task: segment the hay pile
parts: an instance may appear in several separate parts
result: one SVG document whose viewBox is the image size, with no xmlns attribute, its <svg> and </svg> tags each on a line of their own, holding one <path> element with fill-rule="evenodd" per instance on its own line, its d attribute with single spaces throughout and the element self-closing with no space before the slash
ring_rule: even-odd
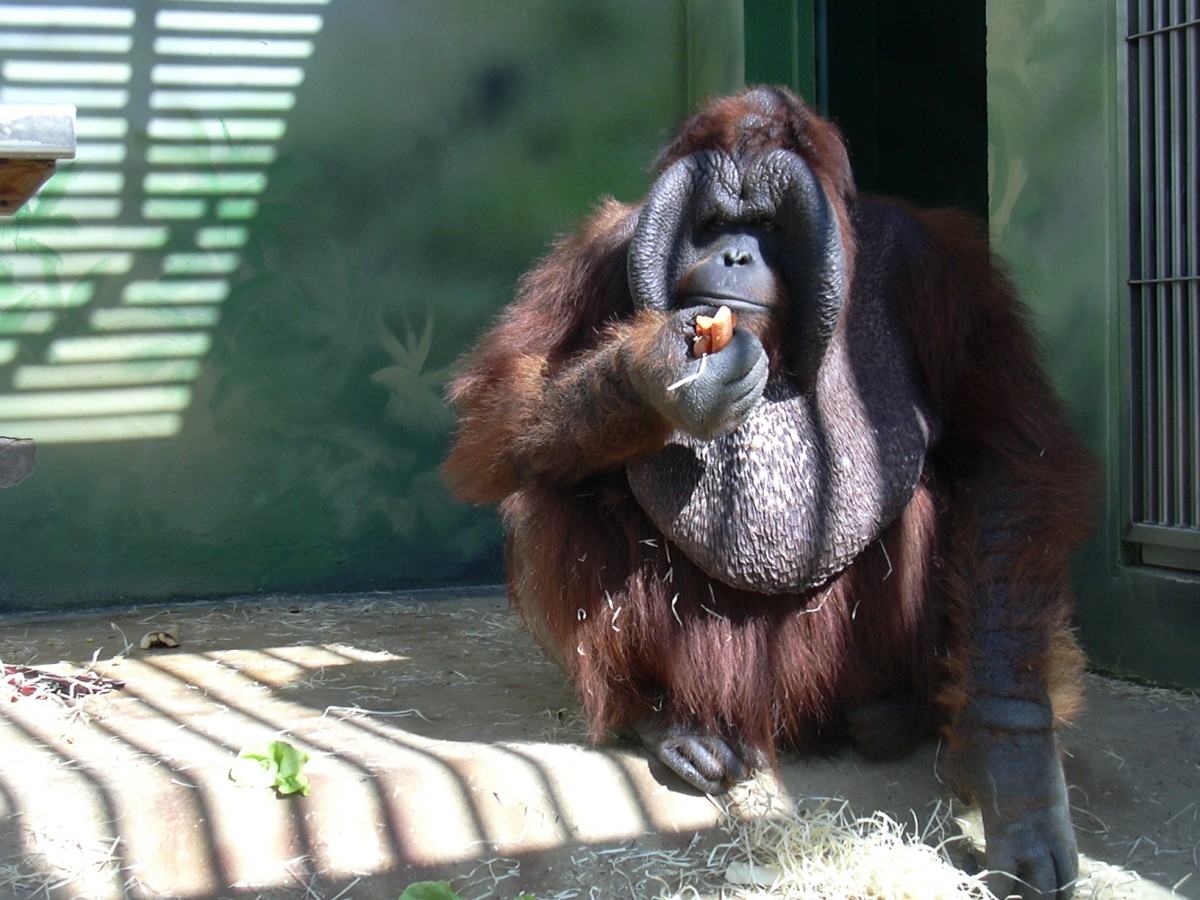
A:
<svg viewBox="0 0 1200 900">
<path fill-rule="evenodd" d="M 762 777 L 738 790 L 728 803 L 722 823 L 730 839 L 712 850 L 703 867 L 709 875 L 720 873 L 724 882 L 713 894 L 691 885 L 661 896 L 661 900 L 698 900 L 705 897 L 719 897 L 723 900 L 755 900 L 775 897 L 790 900 L 908 900 L 992 900 L 981 876 L 968 876 L 951 862 L 946 851 L 949 844 L 962 839 L 953 826 L 949 808 L 939 803 L 924 826 L 905 826 L 883 813 L 858 818 L 843 799 L 807 799 L 800 808 L 783 799 L 771 778 Z"/>
</svg>

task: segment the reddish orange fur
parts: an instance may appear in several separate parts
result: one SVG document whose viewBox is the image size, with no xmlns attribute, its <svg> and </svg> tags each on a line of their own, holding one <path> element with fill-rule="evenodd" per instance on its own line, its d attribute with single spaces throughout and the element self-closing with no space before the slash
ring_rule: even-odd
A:
<svg viewBox="0 0 1200 900">
<path fill-rule="evenodd" d="M 976 505 L 984 491 L 992 502 L 1007 495 L 1028 514 L 1021 520 L 1023 545 L 1015 548 L 1005 574 L 1021 604 L 1006 610 L 1005 624 L 1033 635 L 1025 665 L 1042 677 L 1030 679 L 1031 690 L 1043 685 L 1051 696 L 1056 717 L 1068 720 L 1080 705 L 1082 654 L 1069 628 L 1072 604 L 1067 574 L 1069 555 L 1092 528 L 1086 514 L 1095 506 L 1094 463 L 1069 426 L 1067 411 L 1047 381 L 1025 307 L 1019 301 L 999 262 L 993 258 L 978 222 L 952 210 L 915 212 L 923 228 L 936 238 L 910 254 L 902 305 L 917 352 L 935 414 L 950 424 L 944 452 L 961 458 L 994 457 L 997 476 L 977 485 L 966 479 L 956 498 L 955 528 L 945 580 L 953 621 L 950 681 L 942 697 L 951 721 L 967 702 L 972 688 L 972 617 L 978 607 L 970 593 L 978 586 Z"/>
<path fill-rule="evenodd" d="M 976 227 L 954 213 L 916 213 L 901 271 L 892 273 L 918 366 L 943 437 L 908 508 L 851 566 L 820 588 L 803 594 L 763 597 L 710 581 L 655 529 L 630 495 L 622 463 L 661 446 L 670 430 L 655 414 L 629 415 L 589 404 L 582 366 L 623 344 L 634 353 L 658 322 L 651 314 L 635 315 L 625 281 L 625 254 L 636 210 L 611 201 L 524 278 L 515 303 L 473 352 L 449 395 L 459 414 L 459 431 L 444 471 L 461 496 L 479 503 L 499 503 L 508 528 L 510 596 L 531 629 L 574 680 L 597 740 L 654 712 L 744 739 L 772 754 L 777 743 L 799 745 L 840 729 L 846 707 L 885 696 L 914 695 L 933 722 L 952 723 L 975 692 L 981 664 L 974 635 L 992 614 L 1030 635 L 1025 666 L 1031 694 L 1048 688 L 1061 715 L 1077 697 L 1081 657 L 1070 630 L 1066 557 L 1085 532 L 1090 465 L 1044 375 L 1022 310 Z M 720 101 L 689 122 L 661 154 L 659 168 L 701 148 L 748 154 L 781 147 L 804 155 L 834 203 L 851 263 L 856 249 L 852 222 L 858 198 L 837 130 L 797 102 L 770 109 L 742 94 Z M 1023 544 L 1011 549 L 1003 575 L 1021 601 L 995 614 L 978 575 L 981 519 L 996 496 L 1020 510 Z M 764 120 L 769 126 L 749 138 L 740 125 Z"/>
<path fill-rule="evenodd" d="M 939 628 L 933 599 L 938 517 L 931 491 L 922 487 L 908 508 L 883 536 L 851 570 L 814 594 L 765 598 L 711 581 L 663 539 L 615 478 L 597 480 L 575 497 L 549 487 L 533 486 L 510 497 L 501 508 L 513 532 L 510 571 L 518 574 L 511 595 L 533 631 L 576 682 L 595 740 L 655 712 L 723 732 L 733 730 L 754 745 L 769 750 L 779 741 L 796 746 L 840 727 L 839 713 L 845 706 L 896 693 L 931 699 L 942 670 L 936 656 Z"/>
</svg>

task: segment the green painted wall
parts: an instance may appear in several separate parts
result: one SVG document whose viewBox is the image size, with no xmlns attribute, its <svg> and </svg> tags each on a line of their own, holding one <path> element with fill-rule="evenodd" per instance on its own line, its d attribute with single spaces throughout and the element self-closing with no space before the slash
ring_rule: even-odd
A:
<svg viewBox="0 0 1200 900">
<path fill-rule="evenodd" d="M 794 83 L 844 126 L 864 185 L 931 202 L 981 207 L 979 3 L 887 3 L 865 0 L 740 3 L 736 0 L 341 0 L 300 4 L 219 3 L 205 13 L 266 18 L 180 22 L 168 4 L 75 1 L 89 10 L 86 48 L 25 42 L 0 65 L 0 103 L 75 96 L 80 107 L 80 153 L 17 218 L 0 221 L 0 434 L 40 439 L 35 475 L 0 495 L 0 610 L 280 591 L 332 591 L 497 581 L 501 535 L 494 516 L 450 503 L 436 477 L 451 422 L 439 399 L 451 364 L 505 302 L 519 273 L 603 194 L 640 197 L 657 144 L 700 98 L 750 80 Z M 1081 631 L 1095 661 L 1170 681 L 1200 684 L 1200 585 L 1194 577 L 1130 564 L 1122 539 L 1124 261 L 1120 4 L 1077 0 L 993 0 L 986 4 L 987 192 L 993 236 L 1042 323 L 1053 375 L 1105 470 L 1107 499 L 1077 570 Z M 0 32 L 39 32 L 38 24 L 0 11 Z M 182 44 L 199 36 L 243 43 L 216 48 Z M 33 11 L 46 4 L 14 1 L 3 8 Z"/>
<path fill-rule="evenodd" d="M 1126 213 L 1123 138 L 1124 33 L 1119 4 L 1082 0 L 994 0 L 988 3 L 988 132 L 990 148 L 990 218 L 995 246 L 1008 262 L 1043 327 L 1050 368 L 1085 437 L 1102 462 L 1106 489 L 1103 509 L 1097 511 L 1097 534 L 1079 558 L 1076 573 L 1080 625 L 1086 648 L 1095 663 L 1170 682 L 1200 687 L 1200 579 L 1185 573 L 1134 565 L 1121 539 L 1130 517 L 1121 475 L 1127 460 L 1128 415 L 1122 400 L 1123 358 L 1127 314 Z"/>
<path fill-rule="evenodd" d="M 62 89 L 79 98 L 80 153 L 23 212 L 0 223 L 0 434 L 39 439 L 37 469 L 25 483 L 0 493 L 0 610 L 280 591 L 332 591 L 498 581 L 500 536 L 495 517 L 451 503 L 436 478 L 451 420 L 440 399 L 449 368 L 509 296 L 519 273 L 606 192 L 630 201 L 643 193 L 656 146 L 701 95 L 739 86 L 743 71 L 742 4 L 733 0 L 503 0 L 338 0 L 325 4 L 217 3 L 202 13 L 264 16 L 262 20 L 179 21 L 170 4 L 77 2 L 98 18 L 81 29 L 97 39 L 73 52 L 38 45 L 5 54 L 0 103 Z M 200 36 L 249 42 L 204 50 L 178 43 Z M 36 31 L 38 26 L 3 19 L 0 30 Z"/>
</svg>

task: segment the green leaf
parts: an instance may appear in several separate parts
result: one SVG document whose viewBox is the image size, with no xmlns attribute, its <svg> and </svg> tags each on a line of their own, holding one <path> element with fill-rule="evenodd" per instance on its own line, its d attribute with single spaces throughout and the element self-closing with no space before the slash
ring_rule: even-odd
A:
<svg viewBox="0 0 1200 900">
<path fill-rule="evenodd" d="M 307 796 L 310 788 L 309 781 L 300 769 L 309 761 L 309 755 L 284 741 L 276 740 L 265 744 L 243 748 L 230 771 L 230 778 L 240 785 L 251 787 L 274 787 L 282 796 L 297 793 Z"/>
<path fill-rule="evenodd" d="M 462 900 L 459 894 L 455 892 L 448 881 L 433 882 L 427 881 L 412 884 L 401 894 L 399 900 Z"/>
</svg>

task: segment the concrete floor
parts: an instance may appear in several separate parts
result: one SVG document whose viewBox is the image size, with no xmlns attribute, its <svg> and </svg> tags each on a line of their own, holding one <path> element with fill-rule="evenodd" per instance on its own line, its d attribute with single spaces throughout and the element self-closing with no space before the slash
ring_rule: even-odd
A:
<svg viewBox="0 0 1200 900">
<path fill-rule="evenodd" d="M 0 691 L 0 897 L 391 898 L 416 880 L 448 878 L 463 897 L 600 897 L 719 896 L 730 840 L 715 802 L 686 790 L 631 746 L 587 748 L 571 691 L 496 595 L 380 595 L 310 598 L 276 598 L 0 619 L 0 662 L 66 673 L 90 672 L 125 682 L 121 690 L 77 700 Z M 1090 678 L 1088 713 L 1064 739 L 1086 881 L 1076 895 L 1109 898 L 1200 897 L 1200 703 L 1194 697 Z M 926 823 L 949 797 L 933 743 L 899 764 L 869 764 L 848 753 L 830 758 L 785 760 L 781 783 L 804 810 L 824 798 L 843 798 L 860 814 L 885 810 L 901 821 Z M 271 790 L 237 786 L 227 776 L 239 748 L 279 736 L 309 752 L 310 794 L 279 799 Z M 144 633 L 177 630 L 180 648 L 141 650 Z"/>
</svg>

